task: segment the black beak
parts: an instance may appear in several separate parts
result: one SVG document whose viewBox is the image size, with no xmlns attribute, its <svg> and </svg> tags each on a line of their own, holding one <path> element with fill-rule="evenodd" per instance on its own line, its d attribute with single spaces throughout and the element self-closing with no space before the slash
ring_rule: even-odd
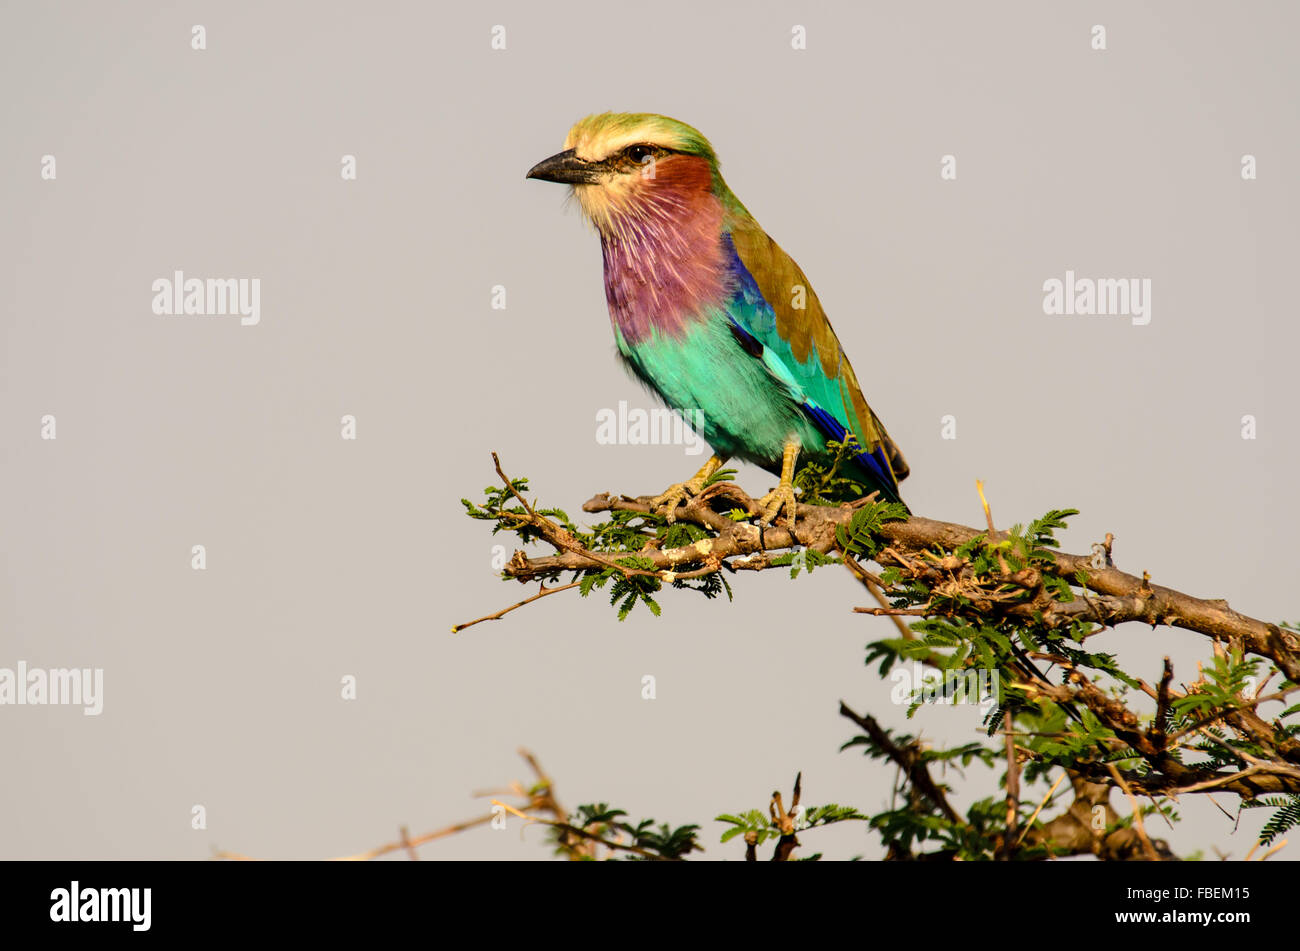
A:
<svg viewBox="0 0 1300 951">
<path fill-rule="evenodd" d="M 573 185 L 586 184 L 593 184 L 599 181 L 600 171 L 598 163 L 589 162 L 576 156 L 575 150 L 571 149 L 552 156 L 535 165 L 527 174 L 526 178 Z"/>
</svg>

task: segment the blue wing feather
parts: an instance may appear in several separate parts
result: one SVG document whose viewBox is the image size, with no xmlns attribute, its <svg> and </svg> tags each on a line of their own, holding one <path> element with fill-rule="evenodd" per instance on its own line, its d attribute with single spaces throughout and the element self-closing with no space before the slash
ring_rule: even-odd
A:
<svg viewBox="0 0 1300 951">
<path fill-rule="evenodd" d="M 797 360 L 789 343 L 779 335 L 775 310 L 764 297 L 751 273 L 746 269 L 728 235 L 723 240 L 736 290 L 727 308 L 734 333 L 749 354 L 762 361 L 770 373 L 784 385 L 792 400 L 798 404 L 828 440 L 843 442 L 853 431 L 845 410 L 841 382 L 827 377 L 816 354 L 810 354 L 805 361 Z M 881 492 L 881 496 L 891 501 L 900 501 L 895 477 L 883 445 L 878 440 L 874 445 L 862 447 L 854 458 Z"/>
</svg>

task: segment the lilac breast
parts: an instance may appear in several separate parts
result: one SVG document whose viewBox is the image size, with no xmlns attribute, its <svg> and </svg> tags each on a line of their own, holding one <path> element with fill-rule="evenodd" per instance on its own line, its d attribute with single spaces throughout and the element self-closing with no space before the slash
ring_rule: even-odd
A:
<svg viewBox="0 0 1300 951">
<path fill-rule="evenodd" d="M 722 245 L 721 214 L 717 202 L 709 195 L 707 201 L 696 202 L 692 208 L 674 200 L 670 217 L 659 206 L 620 218 L 616 231 L 602 234 L 605 288 L 611 319 L 627 342 L 633 345 L 647 338 L 654 331 L 663 336 L 679 337 L 691 323 L 703 319 L 710 305 L 719 305 L 726 296 L 728 279 Z"/>
</svg>

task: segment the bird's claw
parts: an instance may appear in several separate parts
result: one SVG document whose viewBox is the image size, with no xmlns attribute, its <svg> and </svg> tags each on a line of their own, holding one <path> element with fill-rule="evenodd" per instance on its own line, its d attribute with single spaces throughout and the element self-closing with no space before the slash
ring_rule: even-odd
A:
<svg viewBox="0 0 1300 951">
<path fill-rule="evenodd" d="M 673 524 L 676 519 L 676 513 L 677 507 L 689 498 L 699 494 L 703 487 L 701 479 L 696 478 L 675 484 L 663 493 L 651 499 L 649 503 L 652 511 L 664 516 L 669 524 Z"/>
<path fill-rule="evenodd" d="M 797 502 L 793 487 L 787 483 L 782 483 L 758 501 L 760 516 L 759 523 L 763 526 L 768 526 L 784 512 L 786 527 L 793 531 L 797 512 Z"/>
</svg>

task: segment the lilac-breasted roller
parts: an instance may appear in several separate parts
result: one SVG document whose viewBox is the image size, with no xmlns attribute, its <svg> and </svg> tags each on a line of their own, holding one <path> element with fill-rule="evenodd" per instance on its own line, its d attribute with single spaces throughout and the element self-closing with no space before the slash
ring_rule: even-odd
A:
<svg viewBox="0 0 1300 951">
<path fill-rule="evenodd" d="M 618 352 L 633 372 L 673 408 L 696 420 L 715 454 L 693 478 L 672 487 L 654 500 L 672 520 L 675 508 L 733 456 L 780 475 L 780 485 L 760 501 L 764 525 L 784 512 L 792 523 L 796 504 L 791 480 L 799 453 L 825 460 L 828 441 L 856 437 L 856 477 L 886 499 L 899 501 L 898 482 L 909 473 L 902 455 L 864 399 L 856 375 L 803 271 L 764 231 L 723 181 L 714 148 L 695 128 L 661 115 L 604 113 L 583 119 L 570 130 L 563 151 L 535 165 L 526 177 L 571 185 L 583 212 L 601 235 L 606 295 Z"/>
</svg>

